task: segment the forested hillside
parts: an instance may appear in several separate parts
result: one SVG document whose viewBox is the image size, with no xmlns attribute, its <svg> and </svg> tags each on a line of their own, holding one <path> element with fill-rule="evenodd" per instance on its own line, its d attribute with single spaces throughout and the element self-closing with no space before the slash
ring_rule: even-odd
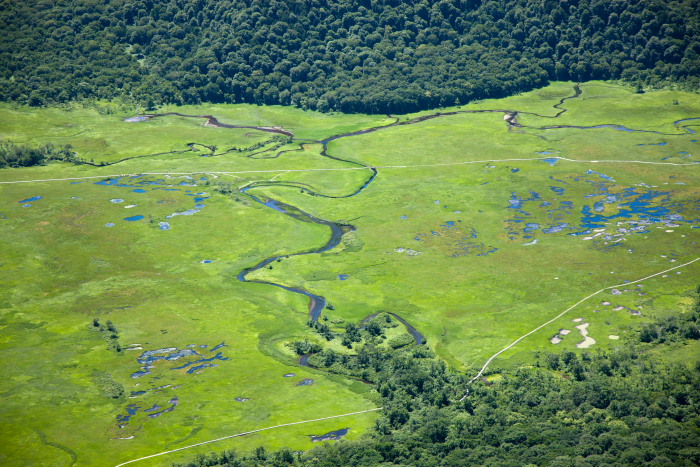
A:
<svg viewBox="0 0 700 467">
<path fill-rule="evenodd" d="M 288 1 L 230 0 L 47 0 L 32 2 L 2 1 L 0 11 L 0 99 L 40 105 L 86 98 L 126 97 L 148 105 L 166 103 L 235 102 L 295 105 L 306 108 L 352 112 L 405 112 L 461 103 L 488 97 L 499 97 L 543 86 L 549 80 L 623 79 L 652 85 L 669 80 L 697 88 L 700 71 L 700 3 L 696 0 L 421 0 L 292 0 Z"/>
<path fill-rule="evenodd" d="M 126 97 L 150 106 L 164 103 L 235 102 L 295 105 L 306 108 L 350 112 L 405 112 L 461 103 L 488 97 L 499 97 L 543 86 L 549 80 L 623 79 L 652 85 L 670 79 L 696 89 L 700 72 L 700 2 L 693 0 L 573 0 L 567 1 L 539 0 L 426 0 L 415 2 L 392 0 L 355 1 L 325 0 L 260 1 L 254 0 L 106 0 L 65 0 L 26 2 L 1 0 L 0 19 L 3 34 L 0 45 L 0 99 L 38 105 L 66 102 L 74 99 Z"/>
</svg>

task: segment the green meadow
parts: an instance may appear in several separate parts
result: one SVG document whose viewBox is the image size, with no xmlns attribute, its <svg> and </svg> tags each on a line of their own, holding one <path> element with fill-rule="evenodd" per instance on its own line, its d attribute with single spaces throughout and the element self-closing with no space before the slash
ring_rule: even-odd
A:
<svg viewBox="0 0 700 467">
<path fill-rule="evenodd" d="M 574 97 L 574 83 L 559 83 L 522 95 L 439 110 L 458 114 L 418 121 L 439 111 L 401 116 L 323 114 L 278 106 L 220 105 L 163 108 L 157 112 L 215 116 L 222 124 L 281 128 L 294 133 L 294 140 L 251 128 L 206 127 L 202 118 L 162 116 L 133 124 L 124 121 L 131 113 L 102 114 L 93 109 L 33 109 L 0 105 L 0 138 L 23 144 L 70 144 L 78 156 L 97 165 L 52 164 L 0 171 L 0 344 L 3 366 L 0 464 L 11 466 L 106 466 L 258 428 L 375 408 L 379 397 L 371 385 L 299 365 L 286 343 L 307 339 L 351 355 L 355 353 L 309 328 L 309 298 L 276 286 L 238 281 L 239 272 L 275 255 L 281 258 L 246 278 L 300 288 L 329 301 L 320 321 L 336 332 L 375 313 L 394 312 L 420 331 L 437 354 L 455 370 L 474 376 L 490 356 L 593 293 L 603 290 L 499 356 L 486 373 L 496 376 L 499 368 L 532 364 L 535 352 L 583 351 L 581 325 L 593 340 L 590 351 L 633 343 L 642 322 L 689 307 L 700 276 L 700 261 L 672 270 L 699 257 L 700 120 L 673 123 L 700 116 L 698 94 L 669 91 L 636 94 L 631 88 L 591 81 Z M 312 448 L 310 436 L 350 427 L 348 438 L 357 438 L 372 427 L 377 415 L 368 413 L 276 429 L 141 461 L 132 465 L 166 465 L 213 449 Z M 319 219 L 353 226 L 336 247 L 319 254 L 293 255 L 322 248 L 331 236 L 328 226 L 294 219 L 255 200 L 279 200 Z M 700 356 L 697 344 L 668 351 L 663 357 L 687 362 Z M 503 112 L 471 113 L 480 110 L 518 111 L 519 127 L 509 129 Z M 377 127 L 377 131 L 331 140 L 324 157 L 321 139 Z M 187 350 L 176 359 L 138 362 L 161 348 L 160 357 Z M 619 127 L 541 129 L 553 125 L 588 127 L 607 124 Z M 394 328 L 388 338 L 401 337 L 401 328 Z M 364 189 L 374 166 L 379 173 Z"/>
</svg>

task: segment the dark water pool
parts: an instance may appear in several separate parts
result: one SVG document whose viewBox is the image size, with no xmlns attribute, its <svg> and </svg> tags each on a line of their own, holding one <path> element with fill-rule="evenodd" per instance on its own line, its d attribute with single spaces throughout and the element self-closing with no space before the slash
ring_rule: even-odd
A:
<svg viewBox="0 0 700 467">
<path fill-rule="evenodd" d="M 339 440 L 343 437 L 347 435 L 350 430 L 348 427 L 343 429 L 335 430 L 322 435 L 309 435 L 312 441 L 313 442 L 317 442 L 333 440 Z"/>
</svg>

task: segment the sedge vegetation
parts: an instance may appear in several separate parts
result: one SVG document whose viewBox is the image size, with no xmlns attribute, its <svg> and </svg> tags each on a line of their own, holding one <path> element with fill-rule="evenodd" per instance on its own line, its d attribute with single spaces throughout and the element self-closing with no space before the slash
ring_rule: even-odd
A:
<svg viewBox="0 0 700 467">
<path fill-rule="evenodd" d="M 235 104 L 169 106 L 161 112 L 214 116 L 227 127 L 206 125 L 204 118 L 164 115 L 133 121 L 133 112 L 102 113 L 93 107 L 38 108 L 0 105 L 0 138 L 23 148 L 70 148 L 78 163 L 62 160 L 0 170 L 0 346 L 4 363 L 3 395 L 0 461 L 7 466 L 111 465 L 256 429 L 385 406 L 384 410 L 284 427 L 148 459 L 143 466 L 194 462 L 226 465 L 222 456 L 191 460 L 212 450 L 237 450 L 236 464 L 415 465 L 513 464 L 513 459 L 540 465 L 603 465 L 624 458 L 628 464 L 677 464 L 697 462 L 697 294 L 700 249 L 697 211 L 699 103 L 696 94 L 675 90 L 646 92 L 605 82 L 561 83 L 507 98 L 394 117 L 324 113 L 288 107 Z M 490 356 L 600 288 L 604 290 L 499 356 L 459 403 L 468 383 Z M 297 289 L 327 300 L 319 320 L 309 326 L 309 298 Z M 342 441 L 316 449 L 311 437 L 349 428 Z M 320 252 L 331 236 L 330 222 L 346 227 L 336 247 Z M 417 345 L 405 321 L 423 335 L 427 344 Z M 271 262 L 239 279 L 241 272 L 269 258 Z M 518 127 L 503 120 L 517 111 Z M 270 199 L 291 207 L 287 216 Z"/>
</svg>

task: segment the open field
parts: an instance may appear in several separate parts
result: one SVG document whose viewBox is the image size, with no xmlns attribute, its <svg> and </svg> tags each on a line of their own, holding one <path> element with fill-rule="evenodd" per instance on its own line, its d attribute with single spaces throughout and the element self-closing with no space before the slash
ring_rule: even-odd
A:
<svg viewBox="0 0 700 467">
<path fill-rule="evenodd" d="M 614 285 L 513 347 L 493 362 L 492 368 L 529 364 L 537 351 L 579 350 L 585 333 L 594 340 L 589 350 L 623 345 L 637 338 L 636 327 L 647 319 L 690 306 L 689 294 L 700 282 L 700 261 L 628 287 L 631 282 L 700 257 L 700 136 L 695 121 L 673 122 L 700 117 L 700 100 L 696 94 L 673 92 L 635 94 L 629 89 L 598 82 L 582 84 L 580 96 L 574 96 L 573 83 L 556 83 L 547 88 L 506 99 L 481 102 L 442 111 L 517 110 L 519 127 L 509 128 L 503 112 L 463 113 L 422 120 L 436 111 L 407 116 L 327 115 L 280 107 L 228 106 L 167 108 L 163 112 L 214 116 L 224 124 L 282 128 L 307 141 L 271 140 L 277 134 L 249 128 L 208 128 L 202 119 L 166 115 L 131 124 L 122 120 L 133 115 L 102 115 L 86 110 L 0 108 L 0 138 L 28 144 L 71 144 L 82 158 L 117 165 L 99 166 L 62 164 L 0 171 L 0 350 L 4 370 L 0 462 L 4 465 L 113 465 L 135 458 L 257 428 L 374 408 L 377 394 L 370 385 L 297 365 L 285 342 L 306 339 L 321 343 L 326 341 L 307 326 L 309 297 L 270 285 L 238 281 L 238 274 L 267 258 L 281 257 L 245 277 L 301 289 L 333 304 L 322 312 L 335 331 L 381 311 L 396 313 L 420 331 L 432 348 L 454 368 L 474 375 L 490 356 L 593 292 Z M 368 414 L 283 428 L 134 464 L 163 465 L 210 449 L 311 448 L 310 436 L 348 427 L 350 439 L 369 429 L 377 415 Z M 334 248 L 315 254 L 293 255 L 321 249 L 328 241 L 330 228 L 318 220 L 353 226 Z M 313 216 L 299 220 L 255 201 L 277 200 Z M 700 357 L 698 345 L 679 350 L 679 359 Z M 377 127 L 381 129 L 321 143 L 328 137 Z M 553 125 L 592 127 L 605 123 L 616 127 L 541 129 Z M 308 377 L 314 384 L 296 386 Z"/>
</svg>

